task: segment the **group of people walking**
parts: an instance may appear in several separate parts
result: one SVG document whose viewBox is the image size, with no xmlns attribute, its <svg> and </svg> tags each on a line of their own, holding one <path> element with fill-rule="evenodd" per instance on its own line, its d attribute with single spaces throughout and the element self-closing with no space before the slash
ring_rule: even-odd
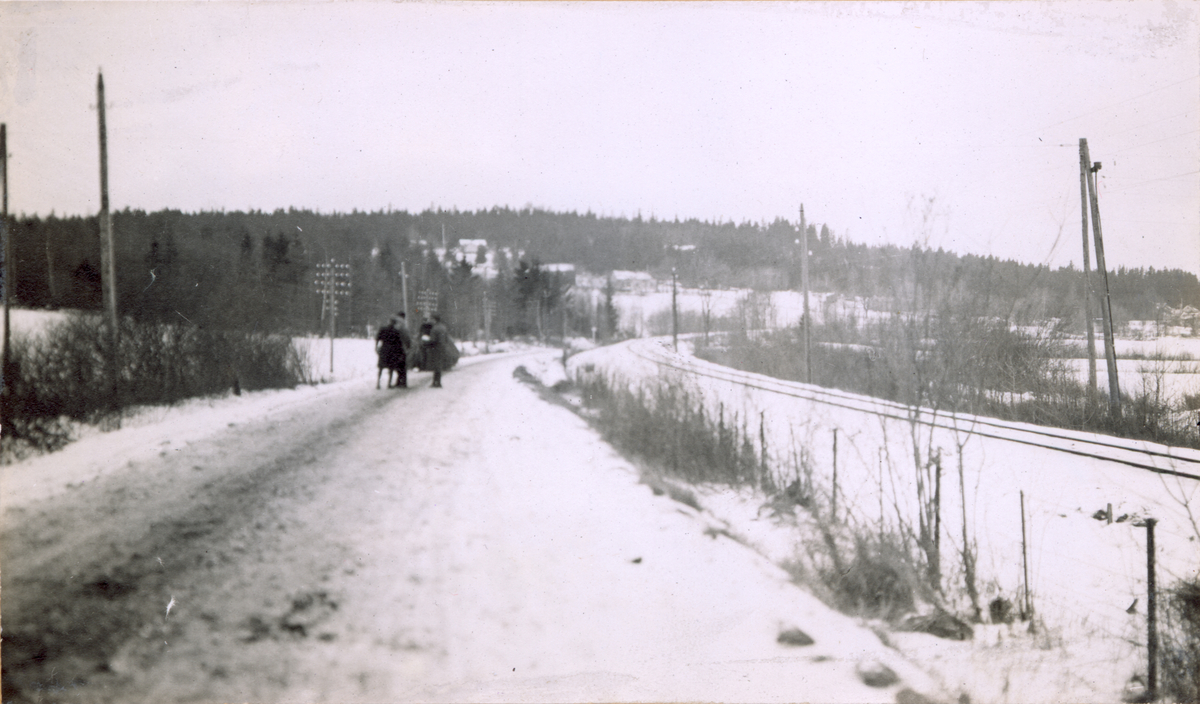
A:
<svg viewBox="0 0 1200 704">
<path fill-rule="evenodd" d="M 410 352 L 419 353 L 418 363 L 421 369 L 433 371 L 432 388 L 442 388 L 441 374 L 449 365 L 448 349 L 451 344 L 447 330 L 439 315 L 435 314 L 420 327 L 417 350 L 413 352 L 413 340 L 408 328 L 404 312 L 399 312 L 390 319 L 389 323 L 380 329 L 376 337 L 376 352 L 378 356 L 377 390 L 384 370 L 388 373 L 388 388 L 407 388 L 407 371 L 409 367 Z"/>
</svg>

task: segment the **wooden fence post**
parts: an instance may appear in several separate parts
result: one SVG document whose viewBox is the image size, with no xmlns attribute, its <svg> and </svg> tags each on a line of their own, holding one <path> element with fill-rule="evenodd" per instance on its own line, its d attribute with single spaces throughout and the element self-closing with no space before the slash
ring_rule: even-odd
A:
<svg viewBox="0 0 1200 704">
<path fill-rule="evenodd" d="M 1022 558 L 1024 582 L 1024 615 L 1027 619 L 1032 617 L 1032 609 L 1030 593 L 1028 571 L 1026 526 L 1024 492 L 1021 489 L 1020 494 L 1021 524 L 1022 530 Z"/>
<path fill-rule="evenodd" d="M 1147 636 L 1148 656 L 1147 687 L 1146 697 L 1147 701 L 1157 701 L 1157 664 L 1156 601 L 1155 548 L 1154 528 L 1157 520 L 1149 517 L 1146 521 L 1147 541 Z"/>
<path fill-rule="evenodd" d="M 881 447 L 878 452 L 879 460 L 879 504 L 880 520 L 879 535 L 880 545 L 883 545 L 884 525 L 885 521 L 884 506 L 884 492 L 883 469 L 884 465 L 883 461 L 884 451 Z"/>
<path fill-rule="evenodd" d="M 833 431 L 833 467 L 832 490 L 832 509 L 831 513 L 833 522 L 836 523 L 837 519 L 837 447 L 838 431 L 836 427 Z"/>
<path fill-rule="evenodd" d="M 760 411 L 760 453 L 759 490 L 765 490 L 768 473 L 767 448 L 765 433 L 765 411 Z"/>
</svg>

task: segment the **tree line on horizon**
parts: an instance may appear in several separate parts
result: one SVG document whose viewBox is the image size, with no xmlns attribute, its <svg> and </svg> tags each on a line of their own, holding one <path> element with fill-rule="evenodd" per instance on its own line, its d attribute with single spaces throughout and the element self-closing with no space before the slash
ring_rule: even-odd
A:
<svg viewBox="0 0 1200 704">
<path fill-rule="evenodd" d="M 489 306 L 492 336 L 555 332 L 616 334 L 609 315 L 567 302 L 568 281 L 545 270 L 542 263 L 566 263 L 602 276 L 614 270 L 648 271 L 661 281 L 676 273 L 681 286 L 701 288 L 797 289 L 800 283 L 799 227 L 781 218 L 769 224 L 644 219 L 500 207 L 476 211 L 384 211 L 323 214 L 308 210 L 201 212 L 122 210 L 113 213 L 120 311 L 137 319 L 182 322 L 212 328 L 311 333 L 327 329 L 315 284 L 320 264 L 331 260 L 350 265 L 351 296 L 339 303 L 339 331 L 359 335 L 402 308 L 401 262 L 406 270 L 411 310 L 419 291 L 436 292 L 439 310 L 457 337 L 469 337 L 484 327 L 484 308 Z M 901 311 L 918 304 L 913 294 L 921 287 L 964 288 L 987 292 L 983 314 L 1022 325 L 1054 318 L 1074 330 L 1082 330 L 1082 271 L 912 246 L 859 244 L 835 235 L 827 225 L 808 225 L 810 288 L 870 300 L 877 308 Z M 9 218 L 14 256 L 13 304 L 38 308 L 99 309 L 102 303 L 99 228 L 96 216 Z M 1115 322 L 1158 319 L 1165 308 L 1200 307 L 1200 279 L 1186 271 L 1117 267 L 1109 276 Z M 481 261 L 440 261 L 433 250 L 463 239 L 483 239 L 494 254 L 498 277 L 485 281 L 474 271 Z"/>
</svg>

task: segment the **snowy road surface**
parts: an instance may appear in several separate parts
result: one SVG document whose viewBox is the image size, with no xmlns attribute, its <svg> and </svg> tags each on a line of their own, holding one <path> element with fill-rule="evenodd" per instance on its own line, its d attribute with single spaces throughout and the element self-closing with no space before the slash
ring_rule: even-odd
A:
<svg viewBox="0 0 1200 704">
<path fill-rule="evenodd" d="M 414 374 L 415 389 L 377 391 L 364 379 L 293 391 L 221 400 L 190 416 L 86 438 L 60 453 L 6 468 L 3 477 L 3 700 L 68 702 L 696 700 L 713 701 L 893 701 L 935 689 L 932 681 L 854 620 L 829 611 L 759 555 L 709 528 L 706 517 L 638 483 L 637 473 L 572 412 L 544 401 L 512 375 L 543 352 L 465 360 L 440 389 L 429 389 L 429 374 Z M 795 627 L 813 637 L 812 646 L 778 644 L 780 629 Z M 873 688 L 864 683 L 882 664 L 899 674 L 899 682 Z"/>
</svg>

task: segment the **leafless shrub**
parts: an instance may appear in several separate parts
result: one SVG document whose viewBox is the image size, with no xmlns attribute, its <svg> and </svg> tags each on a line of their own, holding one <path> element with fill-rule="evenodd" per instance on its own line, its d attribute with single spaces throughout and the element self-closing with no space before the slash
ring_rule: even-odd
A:
<svg viewBox="0 0 1200 704">
<path fill-rule="evenodd" d="M 222 392 L 290 387 L 308 381 L 307 363 L 288 337 L 258 333 L 211 331 L 192 326 L 122 321 L 115 365 L 109 364 L 114 355 L 105 324 L 97 317 L 77 313 L 35 339 L 13 336 L 10 370 L 5 370 L 10 392 L 6 414 L 10 420 L 8 438 L 22 440 L 42 449 L 52 450 L 64 443 L 62 418 L 90 423 L 132 405 L 173 403 L 186 398 Z"/>
<path fill-rule="evenodd" d="M 773 489 L 773 478 L 762 474 L 762 461 L 746 421 L 719 411 L 715 418 L 704 411 L 704 406 L 686 392 L 666 384 L 630 390 L 628 386 L 598 374 L 587 374 L 577 380 L 583 401 L 593 412 L 593 416 L 608 439 L 623 449 L 661 466 L 666 472 L 693 482 L 717 482 L 736 486 L 749 484 Z"/>
<path fill-rule="evenodd" d="M 716 483 L 757 488 L 767 497 L 764 506 L 779 516 L 785 513 L 811 523 L 814 529 L 806 543 L 809 553 L 807 561 L 784 564 L 797 581 L 805 581 L 827 602 L 846 613 L 895 621 L 913 611 L 918 600 L 930 600 L 936 597 L 923 583 L 904 538 L 887 530 L 859 527 L 850 522 L 833 524 L 825 515 L 813 485 L 810 453 L 793 442 L 788 467 L 771 466 L 760 431 L 741 418 L 728 416 L 721 408 L 714 417 L 704 412 L 701 400 L 666 384 L 633 390 L 617 380 L 593 373 L 580 375 L 577 381 L 584 403 L 593 411 L 590 415 L 613 444 L 653 464 L 655 471 L 643 475 L 643 481 L 676 499 L 697 507 L 694 496 L 654 473 L 693 483 Z"/>
</svg>

